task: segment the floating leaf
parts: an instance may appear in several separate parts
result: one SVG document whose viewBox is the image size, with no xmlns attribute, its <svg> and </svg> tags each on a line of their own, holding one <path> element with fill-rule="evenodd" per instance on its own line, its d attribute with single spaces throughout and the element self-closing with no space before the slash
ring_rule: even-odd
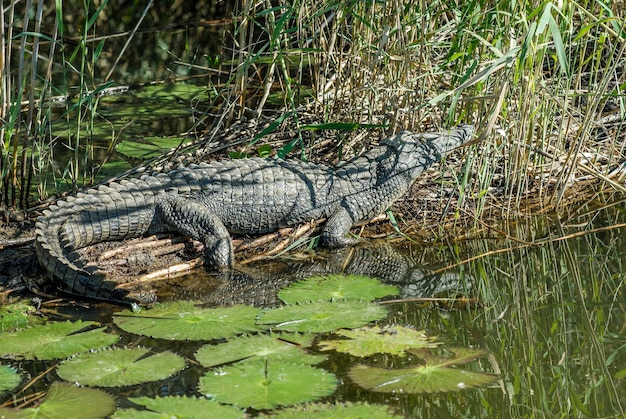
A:
<svg viewBox="0 0 626 419">
<path fill-rule="evenodd" d="M 305 332 L 306 333 L 292 332 L 293 333 L 282 332 L 278 337 L 283 341 L 289 342 L 297 345 L 304 348 L 308 348 L 312 346 L 314 341 L 317 336 L 317 334 Z"/>
<path fill-rule="evenodd" d="M 219 417 L 220 419 L 241 418 L 245 417 L 244 412 L 235 407 L 222 405 L 214 401 L 205 399 L 199 399 L 195 397 L 170 396 L 154 398 L 143 397 L 129 398 L 130 401 L 136 404 L 144 406 L 149 410 L 140 411 L 133 409 L 128 409 L 118 410 L 113 416 L 114 419 L 136 418 L 148 417 L 161 418 L 212 418 Z"/>
<path fill-rule="evenodd" d="M 129 409 L 121 409 L 116 411 L 111 417 L 113 419 L 166 419 L 179 418 L 176 416 L 170 416 L 166 414 L 144 410 L 139 410 L 133 409 L 127 408 Z"/>
<path fill-rule="evenodd" d="M 19 384 L 21 380 L 20 376 L 15 369 L 9 366 L 4 365 L 0 365 L 0 394 L 5 391 L 11 390 Z"/>
<path fill-rule="evenodd" d="M 168 351 L 158 353 L 148 356 L 149 349 L 143 348 L 129 348 L 125 349 L 106 350 L 80 355 L 61 363 L 57 370 L 57 374 L 64 380 L 78 383 L 83 385 L 113 387 L 133 385 L 146 382 L 166 379 L 185 368 L 185 362 L 183 358 Z"/>
<path fill-rule="evenodd" d="M 278 296 L 281 300 L 288 304 L 292 304 L 313 301 L 355 300 L 372 301 L 378 298 L 390 295 L 398 295 L 399 292 L 396 286 L 386 285 L 382 284 L 380 280 L 364 276 L 356 275 L 343 275 L 337 274 L 310 278 L 293 283 L 279 291 Z"/>
<path fill-rule="evenodd" d="M 459 357 L 451 358 L 444 358 L 428 357 L 426 364 L 403 369 L 397 369 L 393 370 L 361 365 L 357 365 L 351 368 L 348 375 L 356 383 L 365 388 L 376 392 L 421 393 L 449 392 L 489 385 L 498 379 L 497 375 L 453 368 L 448 366 L 467 362 L 485 353 L 482 351 L 466 350 Z"/>
<path fill-rule="evenodd" d="M 265 329 L 255 324 L 255 319 L 260 310 L 251 306 L 239 305 L 229 307 L 206 309 L 195 306 L 193 302 L 185 301 L 156 304 L 153 308 L 136 313 L 125 311 L 114 315 L 114 322 L 122 329 L 128 332 L 158 338 L 174 340 L 209 340 L 226 338 L 249 332 L 255 332 Z"/>
<path fill-rule="evenodd" d="M 20 301 L 15 303 L 3 305 L 0 305 L 0 332 L 9 331 L 25 327 L 30 324 L 41 323 L 44 319 L 38 316 L 34 316 L 29 314 L 35 310 L 29 301 Z"/>
<path fill-rule="evenodd" d="M 204 367 L 211 367 L 253 357 L 257 357 L 279 361 L 308 364 L 316 364 L 326 359 L 325 356 L 307 354 L 301 350 L 298 346 L 282 341 L 277 336 L 257 335 L 255 336 L 245 336 L 232 339 L 226 343 L 215 345 L 206 345 L 202 347 L 196 352 L 195 357 Z"/>
<path fill-rule="evenodd" d="M 261 312 L 257 321 L 258 324 L 269 325 L 275 330 L 319 333 L 332 331 L 342 328 L 355 328 L 386 317 L 387 313 L 385 308 L 377 304 L 360 301 L 348 301 L 346 302 L 320 302 L 286 306 Z"/>
<path fill-rule="evenodd" d="M 401 326 L 372 326 L 351 330 L 340 330 L 334 333 L 343 337 L 349 338 L 349 340 L 325 340 L 318 343 L 322 350 L 335 350 L 357 356 L 363 357 L 372 355 L 376 353 L 386 353 L 394 355 L 404 356 L 407 349 L 413 349 L 434 348 L 439 345 L 434 338 L 425 337 L 425 331 L 417 331 L 413 329 Z"/>
<path fill-rule="evenodd" d="M 200 379 L 199 390 L 208 397 L 213 398 L 218 402 L 238 405 L 242 407 L 251 407 L 255 409 L 269 409 L 281 405 L 285 406 L 315 400 L 332 394 L 338 383 L 333 375 L 323 370 L 308 365 L 277 361 L 269 359 L 254 358 L 208 372 Z"/>
<path fill-rule="evenodd" d="M 119 340 L 119 336 L 104 333 L 104 328 L 93 329 L 85 332 L 76 333 L 87 327 L 97 325 L 95 322 L 84 322 L 80 320 L 74 323 L 68 322 L 57 322 L 34 326 L 23 330 L 12 332 L 5 332 L 0 334 L 0 356 L 32 359 L 47 360 L 66 357 L 75 354 L 111 346 Z"/>
<path fill-rule="evenodd" d="M 310 403 L 303 405 L 283 409 L 275 413 L 259 415 L 260 418 L 291 419 L 333 419 L 337 418 L 348 419 L 359 419 L 363 418 L 374 419 L 399 419 L 405 416 L 395 415 L 389 407 L 361 402 L 355 403 L 347 402 L 340 404 Z"/>
<path fill-rule="evenodd" d="M 445 357 L 433 357 L 417 349 L 412 348 L 407 350 L 425 358 L 427 364 L 432 364 L 440 366 L 445 366 L 460 365 L 474 360 L 486 354 L 485 350 L 466 348 L 446 348 L 447 351 L 451 352 L 455 356 Z"/>
<path fill-rule="evenodd" d="M 94 183 L 104 182 L 121 173 L 132 168 L 128 162 L 124 161 L 107 161 L 101 165 L 98 171 L 94 180 Z M 55 191 L 53 188 L 51 191 Z"/>
<path fill-rule="evenodd" d="M 30 418 L 63 419 L 80 417 L 81 419 L 100 418 L 104 418 L 111 414 L 116 408 L 116 403 L 114 398 L 105 392 L 97 389 L 80 388 L 68 383 L 54 382 L 51 385 L 46 396 L 38 406 L 33 408 L 19 409 L 0 408 L 0 417 L 13 418 Z M 80 411 L 80 415 L 76 414 Z"/>
</svg>

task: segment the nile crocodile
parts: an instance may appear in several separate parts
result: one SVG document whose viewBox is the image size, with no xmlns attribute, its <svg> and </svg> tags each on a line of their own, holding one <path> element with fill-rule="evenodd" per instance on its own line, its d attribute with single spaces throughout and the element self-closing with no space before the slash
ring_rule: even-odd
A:
<svg viewBox="0 0 626 419">
<path fill-rule="evenodd" d="M 353 224 L 380 214 L 405 193 L 424 170 L 454 148 L 467 142 L 473 134 L 473 125 L 463 125 L 449 132 L 416 134 L 404 132 L 383 140 L 379 146 L 336 167 L 293 160 L 251 158 L 199 164 L 100 186 L 96 189 L 89 189 L 59 201 L 44 212 L 37 222 L 36 236 L 36 250 L 38 258 L 48 275 L 62 291 L 90 298 L 123 301 L 125 292 L 115 288 L 117 283 L 96 267 L 86 265 L 74 251 L 99 242 L 127 239 L 165 231 L 175 231 L 202 242 L 207 264 L 222 270 L 232 268 L 234 258 L 230 233 L 258 234 L 316 219 L 328 218 L 320 237 L 322 244 L 332 247 L 348 245 L 355 241 L 348 234 Z"/>
</svg>

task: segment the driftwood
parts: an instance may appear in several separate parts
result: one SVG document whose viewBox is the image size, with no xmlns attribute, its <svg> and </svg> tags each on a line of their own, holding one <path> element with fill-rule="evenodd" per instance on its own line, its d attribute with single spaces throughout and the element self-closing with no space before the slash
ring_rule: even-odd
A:
<svg viewBox="0 0 626 419">
<path fill-rule="evenodd" d="M 234 239 L 235 249 L 238 253 L 255 251 L 253 255 L 238 262 L 239 267 L 254 262 L 271 258 L 285 251 L 290 247 L 298 244 L 307 237 L 319 232 L 325 220 L 321 219 L 293 228 L 285 228 L 250 240 Z M 94 264 L 101 264 L 113 257 L 127 255 L 137 251 L 149 251 L 152 256 L 157 257 L 176 252 L 185 248 L 192 248 L 195 253 L 203 251 L 201 243 L 180 237 L 168 237 L 164 235 L 158 235 L 134 240 L 103 253 Z M 137 283 L 148 282 L 174 277 L 183 274 L 204 264 L 204 258 L 201 256 L 191 260 L 162 267 L 148 273 L 127 278 L 127 282 L 119 285 L 123 288 L 128 288 Z M 385 214 L 368 221 L 359 223 L 355 226 L 362 228 L 361 235 L 365 226 L 387 219 Z M 108 261 L 108 266 L 119 266 L 128 264 L 127 258 L 122 258 L 117 261 Z M 261 251 L 262 247 L 267 247 L 270 243 L 274 243 L 267 250 Z"/>
<path fill-rule="evenodd" d="M 4 249 L 24 246 L 34 242 L 35 238 L 35 236 L 31 236 L 27 237 L 23 237 L 15 239 L 10 239 L 0 240 L 0 250 L 4 250 Z"/>
</svg>

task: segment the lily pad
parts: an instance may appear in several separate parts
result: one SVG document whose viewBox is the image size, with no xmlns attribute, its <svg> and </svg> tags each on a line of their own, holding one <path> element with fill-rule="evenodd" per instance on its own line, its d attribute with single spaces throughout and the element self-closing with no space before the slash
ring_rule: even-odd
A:
<svg viewBox="0 0 626 419">
<path fill-rule="evenodd" d="M 312 347 L 315 339 L 318 335 L 317 334 L 305 332 L 306 333 L 292 332 L 283 332 L 278 335 L 280 340 L 294 344 L 303 348 L 307 348 Z"/>
<path fill-rule="evenodd" d="M 99 323 L 78 321 L 73 323 L 69 322 L 57 322 L 34 326 L 26 329 L 12 332 L 5 332 L 0 334 L 0 356 L 6 357 L 30 359 L 47 360 L 62 358 L 75 354 L 111 346 L 119 340 L 119 336 L 104 333 L 104 328 L 98 328 L 78 333 L 84 329 Z"/>
<path fill-rule="evenodd" d="M 251 306 L 239 305 L 228 307 L 207 309 L 198 307 L 192 302 L 186 301 L 156 304 L 153 308 L 136 313 L 128 310 L 114 315 L 114 323 L 127 332 L 159 338 L 174 340 L 209 340 L 226 338 L 250 332 L 255 332 L 265 329 L 255 324 L 255 319 L 260 309 Z"/>
<path fill-rule="evenodd" d="M 255 409 L 269 409 L 279 406 L 286 406 L 316 400 L 329 395 L 333 393 L 337 385 L 337 381 L 332 373 L 308 365 L 277 361 L 269 359 L 254 358 L 208 372 L 200 378 L 199 391 L 208 397 L 222 403 L 234 404 L 243 407 L 251 407 Z"/>
<path fill-rule="evenodd" d="M 43 317 L 35 316 L 28 314 L 35 310 L 28 300 L 23 300 L 12 304 L 0 305 L 0 332 L 11 331 L 44 321 Z"/>
<path fill-rule="evenodd" d="M 348 338 L 348 340 L 326 340 L 319 342 L 320 350 L 333 350 L 363 357 L 372 355 L 378 353 L 386 353 L 394 355 L 404 356 L 407 349 L 411 349 L 434 348 L 440 345 L 434 338 L 425 336 L 425 331 L 419 331 L 409 328 L 401 326 L 373 326 L 350 330 L 340 330 L 334 333 L 337 335 Z"/>
<path fill-rule="evenodd" d="M 165 419 L 178 418 L 183 416 L 172 416 L 158 412 L 156 412 L 145 410 L 139 410 L 127 408 L 118 410 L 110 417 L 113 419 Z"/>
<path fill-rule="evenodd" d="M 355 328 L 363 326 L 371 322 L 385 318 L 388 310 L 378 304 L 360 301 L 347 301 L 345 302 L 319 302 L 284 306 L 279 308 L 263 311 L 259 316 L 257 322 L 259 324 L 270 326 L 275 330 L 318 333 L 334 331 L 341 328 Z"/>
<path fill-rule="evenodd" d="M 357 275 L 339 275 L 313 277 L 293 283 L 279 291 L 278 296 L 281 300 L 288 304 L 293 304 L 314 301 L 358 300 L 367 301 L 372 301 L 378 298 L 390 295 L 398 295 L 399 291 L 397 287 L 383 284 L 378 279 Z"/>
<path fill-rule="evenodd" d="M 129 398 L 130 401 L 136 404 L 144 406 L 149 410 L 140 411 L 133 409 L 124 409 L 116 411 L 112 417 L 115 419 L 145 418 L 189 418 L 204 417 L 209 418 L 218 417 L 221 419 L 241 418 L 245 417 L 244 412 L 235 407 L 222 405 L 214 401 L 205 399 L 201 399 L 194 397 L 170 396 L 154 398 L 143 397 Z"/>
<path fill-rule="evenodd" d="M 104 418 L 111 414 L 116 408 L 116 403 L 114 398 L 105 392 L 97 389 L 84 388 L 80 388 L 68 383 L 54 382 L 50 387 L 47 394 L 41 403 L 37 407 L 21 409 L 0 408 L 0 417 L 22 419 L 31 418 L 64 419 L 75 417 L 80 417 L 81 419 L 100 418 Z M 77 412 L 80 412 L 80 416 L 77 416 Z"/>
<path fill-rule="evenodd" d="M 9 366 L 4 365 L 0 365 L 0 394 L 6 391 L 11 390 L 17 386 L 21 382 L 21 378 L 15 369 Z"/>
<path fill-rule="evenodd" d="M 450 368 L 451 365 L 465 363 L 485 353 L 481 351 L 463 349 L 457 357 L 451 358 L 428 357 L 426 364 L 402 369 L 387 369 L 362 365 L 357 365 L 351 368 L 348 374 L 351 379 L 360 386 L 372 391 L 388 393 L 427 393 L 450 392 L 489 385 L 498 379 L 498 375 L 454 368 Z"/>
<path fill-rule="evenodd" d="M 148 355 L 150 349 L 142 348 L 129 348 L 125 349 L 104 350 L 80 355 L 61 363 L 57 370 L 57 374 L 64 380 L 78 383 L 82 385 L 112 387 L 126 386 L 166 379 L 181 371 L 185 366 L 185 359 L 169 351 Z"/>
<path fill-rule="evenodd" d="M 340 404 L 312 403 L 283 409 L 275 413 L 259 415 L 260 418 L 291 419 L 333 419 L 337 418 L 348 419 L 359 419 L 363 418 L 374 419 L 399 419 L 404 417 L 393 413 L 391 409 L 385 406 L 369 404 L 364 402 L 355 403 L 347 402 Z"/>
<path fill-rule="evenodd" d="M 325 356 L 307 354 L 295 345 L 281 340 L 276 336 L 258 335 L 256 336 L 245 336 L 232 339 L 225 343 L 216 345 L 206 345 L 202 347 L 196 352 L 195 357 L 203 366 L 210 367 L 250 358 L 255 357 L 277 361 L 281 361 L 308 364 L 316 364 L 326 359 Z"/>
</svg>

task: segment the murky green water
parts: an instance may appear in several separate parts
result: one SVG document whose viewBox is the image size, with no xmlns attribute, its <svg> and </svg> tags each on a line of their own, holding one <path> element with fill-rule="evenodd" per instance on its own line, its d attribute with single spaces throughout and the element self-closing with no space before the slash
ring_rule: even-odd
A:
<svg viewBox="0 0 626 419">
<path fill-rule="evenodd" d="M 488 354 L 462 367 L 469 370 L 498 374 L 498 380 L 490 387 L 431 394 L 388 394 L 362 389 L 349 378 L 348 372 L 356 363 L 393 369 L 406 367 L 412 363 L 398 356 L 378 355 L 362 358 L 329 351 L 330 358 L 319 366 L 339 378 L 339 386 L 326 402 L 365 401 L 389 406 L 405 417 L 620 417 L 626 409 L 626 306 L 623 265 L 626 257 L 625 228 L 610 229 L 623 219 L 617 211 L 604 212 L 592 227 L 605 230 L 565 240 L 556 240 L 536 247 L 513 242 L 516 250 L 491 254 L 487 253 L 505 247 L 503 241 L 474 241 L 459 247 L 422 248 L 415 246 L 392 247 L 382 244 L 324 254 L 316 263 L 290 257 L 271 264 L 254 264 L 228 282 L 214 278 L 200 270 L 158 289 L 163 299 L 200 299 L 212 304 L 253 303 L 270 306 L 279 305 L 275 292 L 298 278 L 335 272 L 368 273 L 400 288 L 400 295 L 392 298 L 398 302 L 383 302 L 390 314 L 380 325 L 403 325 L 422 331 L 443 343 L 442 351 L 453 351 L 457 348 L 484 349 Z M 207 370 L 194 362 L 194 352 L 206 342 L 173 342 L 126 334 L 111 323 L 111 314 L 118 307 L 85 304 L 58 308 L 60 318 L 89 319 L 103 322 L 122 337 L 121 345 L 144 346 L 160 351 L 169 349 L 187 358 L 188 368 L 169 380 L 118 389 L 108 389 L 123 408 L 129 406 L 126 397 L 197 394 L 198 378 Z M 556 237 L 579 231 L 583 217 L 569 219 L 570 227 L 563 225 L 546 229 L 535 223 L 510 227 L 509 234 L 526 239 L 532 235 L 536 242 L 549 235 Z M 53 363 L 7 362 L 34 376 Z M 470 257 L 476 259 L 433 275 L 427 273 Z M 58 378 L 50 371 L 44 381 L 48 383 Z M 322 334 L 317 341 L 329 338 L 331 334 Z M 312 353 L 322 353 L 319 347 L 313 346 Z M 35 388 L 43 389 L 41 381 Z"/>
<path fill-rule="evenodd" d="M 356 357 L 334 356 L 325 366 L 342 378 L 342 385 L 332 399 L 389 404 L 408 417 L 570 417 L 574 416 L 611 417 L 623 414 L 626 408 L 626 293 L 624 287 L 626 248 L 624 227 L 537 246 L 526 246 L 512 242 L 518 249 L 477 259 L 434 276 L 424 275 L 428 271 L 456 262 L 455 251 L 462 260 L 504 247 L 502 242 L 478 241 L 456 248 L 421 249 L 417 247 L 393 249 L 385 246 L 353 253 L 334 253 L 331 260 L 314 266 L 299 262 L 283 262 L 291 278 L 313 271 L 320 273 L 339 269 L 354 273 L 369 273 L 399 287 L 406 302 L 389 304 L 390 315 L 383 323 L 410 326 L 438 337 L 449 347 L 482 348 L 490 354 L 472 365 L 473 370 L 497 373 L 501 378 L 494 387 L 444 394 L 408 395 L 387 395 L 363 390 L 352 384 L 345 374 L 352 364 L 364 362 Z M 511 227 L 510 234 L 517 237 L 563 236 L 580 230 L 580 217 L 568 221 L 576 227 L 537 228 L 534 224 Z M 403 361 L 385 355 L 367 362 L 391 368 L 403 366 Z M 279 275 L 273 274 L 270 280 L 252 282 L 251 291 L 256 297 L 269 294 L 259 289 L 275 283 Z M 605 220 L 592 225 L 598 227 L 619 224 L 621 217 L 604 214 Z M 442 301 L 431 301 L 426 297 L 444 297 Z M 459 297 L 454 301 L 444 300 L 450 297 Z"/>
</svg>

